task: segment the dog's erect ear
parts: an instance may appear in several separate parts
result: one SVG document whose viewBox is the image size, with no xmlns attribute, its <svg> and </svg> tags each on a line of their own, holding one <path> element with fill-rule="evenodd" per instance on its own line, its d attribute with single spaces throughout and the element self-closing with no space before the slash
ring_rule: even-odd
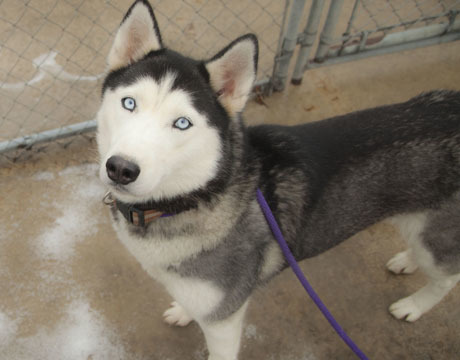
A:
<svg viewBox="0 0 460 360">
<path fill-rule="evenodd" d="M 136 0 L 129 9 L 124 18 L 118 30 L 108 57 L 109 70 L 114 70 L 134 62 L 142 58 L 149 52 L 153 50 L 158 50 L 162 48 L 162 41 L 157 22 L 154 15 L 153 9 L 147 0 Z"/>
<path fill-rule="evenodd" d="M 205 63 L 206 68 L 210 76 L 210 82 L 212 87 L 219 96 L 219 100 L 229 113 L 233 116 L 239 112 L 242 111 L 251 92 L 256 77 L 258 54 L 258 44 L 256 36 L 252 34 L 247 34 L 235 40 L 211 59 Z"/>
</svg>

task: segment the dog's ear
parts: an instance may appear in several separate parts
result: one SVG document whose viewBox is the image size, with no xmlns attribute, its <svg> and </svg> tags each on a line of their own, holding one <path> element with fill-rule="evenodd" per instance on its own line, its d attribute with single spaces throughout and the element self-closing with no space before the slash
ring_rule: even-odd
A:
<svg viewBox="0 0 460 360">
<path fill-rule="evenodd" d="M 117 32 L 107 60 L 110 70 L 114 70 L 121 67 L 128 65 L 140 59 L 153 50 L 158 50 L 162 48 L 162 41 L 157 22 L 154 15 L 153 9 L 147 0 L 137 0 L 132 5 L 127 12 Z"/>
<path fill-rule="evenodd" d="M 252 34 L 247 34 L 237 39 L 204 64 L 209 74 L 211 86 L 218 95 L 221 103 L 232 116 L 242 111 L 251 92 L 256 77 L 258 54 L 258 42 L 256 36 Z"/>
</svg>

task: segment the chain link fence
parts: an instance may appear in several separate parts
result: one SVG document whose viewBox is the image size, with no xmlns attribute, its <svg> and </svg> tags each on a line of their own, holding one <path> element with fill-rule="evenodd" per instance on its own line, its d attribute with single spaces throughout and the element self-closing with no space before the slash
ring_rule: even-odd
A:
<svg viewBox="0 0 460 360">
<path fill-rule="evenodd" d="M 166 45 L 195 58 L 208 58 L 239 35 L 252 32 L 258 36 L 260 44 L 258 84 L 257 91 L 282 90 L 287 82 L 294 50 L 298 49 L 292 80 L 299 84 L 306 69 L 406 49 L 460 39 L 460 0 L 226 0 L 151 0 Z M 0 160 L 14 161 L 29 152 L 23 150 L 33 148 L 33 153 L 47 148 L 49 140 L 67 147 L 76 138 L 69 135 L 84 134 L 91 140 L 96 125 L 94 119 L 100 100 L 100 88 L 106 65 L 105 60 L 120 22 L 133 0 L 0 0 Z M 306 26 L 299 34 L 299 27 L 302 23 Z"/>
<path fill-rule="evenodd" d="M 13 161 L 24 152 L 17 149 L 29 149 L 33 144 L 35 152 L 47 144 L 37 145 L 47 140 L 54 140 L 74 134 L 81 134 L 95 129 L 94 118 L 99 105 L 101 84 L 106 66 L 106 58 L 112 43 L 113 37 L 123 17 L 133 0 L 1 0 L 0 8 L 0 156 Z M 261 86 L 268 83 L 272 75 L 275 55 L 277 51 L 287 1 L 273 0 L 151 0 L 166 46 L 196 58 L 209 58 L 237 36 L 250 32 L 256 33 L 260 43 L 260 53 L 258 82 Z M 69 138 L 62 142 L 64 146 L 73 140 Z"/>
<path fill-rule="evenodd" d="M 381 36 L 394 32 L 407 30 L 412 28 L 426 26 L 436 23 L 442 23 L 445 19 L 442 18 L 448 15 L 452 12 L 458 12 L 460 9 L 460 2 L 457 0 L 416 0 L 402 1 L 388 0 L 386 1 L 369 0 L 365 1 L 356 1 L 352 9 L 348 8 L 349 15 L 347 16 L 350 20 L 344 35 L 347 43 L 352 38 L 357 37 L 364 32 L 377 33 Z"/>
<path fill-rule="evenodd" d="M 411 0 L 405 1 L 385 0 L 358 0 L 351 6 L 347 4 L 341 5 L 338 1 L 329 8 L 329 15 L 341 8 L 339 18 L 348 19 L 346 29 L 343 23 L 337 22 L 335 28 L 331 27 L 328 33 L 323 33 L 323 40 L 318 48 L 315 58 L 316 63 L 335 57 L 339 57 L 391 46 L 398 44 L 406 44 L 420 40 L 438 37 L 460 30 L 460 24 L 455 22 L 460 9 L 460 0 Z"/>
<path fill-rule="evenodd" d="M 282 90 L 287 80 L 287 70 L 295 45 L 300 45 L 296 63 L 292 77 L 293 84 L 300 84 L 305 69 L 358 59 L 370 56 L 405 50 L 423 46 L 427 46 L 460 39 L 460 0 L 329 0 L 310 0 L 308 10 L 308 16 L 304 30 L 299 34 L 297 29 L 302 20 L 297 11 L 292 11 L 289 18 L 293 31 L 289 34 L 289 24 L 286 36 L 288 41 L 283 44 L 282 60 L 280 65 L 281 69 L 274 80 L 276 90 Z M 294 5 L 303 8 L 306 0 L 294 0 Z"/>
</svg>

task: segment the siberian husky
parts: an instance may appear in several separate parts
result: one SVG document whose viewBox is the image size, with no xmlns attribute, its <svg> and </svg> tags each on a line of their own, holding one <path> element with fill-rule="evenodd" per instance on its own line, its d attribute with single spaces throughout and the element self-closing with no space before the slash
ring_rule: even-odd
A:
<svg viewBox="0 0 460 360">
<path fill-rule="evenodd" d="M 409 249 L 393 257 L 386 266 L 394 273 L 411 273 L 419 267 L 428 275 L 428 285 L 390 306 L 390 311 L 396 318 L 414 321 L 440 301 L 457 284 L 460 275 L 460 92 L 440 91 L 423 94 L 405 103 L 381 107 L 300 126 L 244 126 L 240 115 L 251 92 L 257 69 L 258 45 L 256 37 L 250 34 L 238 38 L 209 60 L 196 61 L 164 47 L 152 8 L 146 0 L 138 0 L 130 8 L 121 23 L 108 57 L 109 72 L 103 84 L 101 109 L 98 113 L 98 147 L 100 155 L 100 178 L 110 191 L 113 223 L 120 240 L 151 276 L 163 284 L 175 300 L 164 315 L 167 323 L 184 326 L 194 319 L 204 332 L 211 360 L 232 360 L 237 358 L 244 315 L 251 293 L 284 269 L 287 265 L 256 201 L 256 189 L 261 188 L 297 260 L 318 255 L 372 224 L 390 217 L 407 238 Z"/>
</svg>

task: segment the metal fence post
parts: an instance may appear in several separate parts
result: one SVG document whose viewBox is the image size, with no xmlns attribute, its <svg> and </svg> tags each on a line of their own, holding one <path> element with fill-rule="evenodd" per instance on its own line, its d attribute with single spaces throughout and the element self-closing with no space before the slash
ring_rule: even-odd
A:
<svg viewBox="0 0 460 360">
<path fill-rule="evenodd" d="M 307 23 L 305 28 L 301 36 L 300 42 L 301 46 L 298 55 L 293 75 L 291 80 L 292 84 L 297 85 L 301 84 L 302 79 L 305 65 L 308 60 L 310 53 L 316 38 L 319 25 L 324 5 L 324 0 L 313 0 L 310 11 Z"/>
<path fill-rule="evenodd" d="M 306 0 L 294 0 L 291 9 L 285 35 L 282 44 L 280 53 L 276 55 L 275 64 L 275 68 L 273 76 L 273 89 L 276 91 L 282 91 L 285 87 L 288 75 L 290 61 L 297 43 L 298 37 L 298 29 L 302 16 Z"/>
<path fill-rule="evenodd" d="M 324 61 L 330 45 L 332 45 L 334 36 L 335 27 L 336 27 L 343 4 L 343 0 L 331 0 L 331 2 L 327 16 L 327 18 L 320 37 L 320 41 L 315 57 L 315 62 L 320 62 Z"/>
<path fill-rule="evenodd" d="M 97 125 L 95 120 L 90 120 L 88 121 L 82 122 L 58 128 L 37 133 L 27 136 L 20 137 L 15 139 L 0 142 L 0 154 L 17 149 L 28 149 L 33 145 L 49 141 L 63 138 L 75 135 L 79 135 L 96 130 Z"/>
</svg>

